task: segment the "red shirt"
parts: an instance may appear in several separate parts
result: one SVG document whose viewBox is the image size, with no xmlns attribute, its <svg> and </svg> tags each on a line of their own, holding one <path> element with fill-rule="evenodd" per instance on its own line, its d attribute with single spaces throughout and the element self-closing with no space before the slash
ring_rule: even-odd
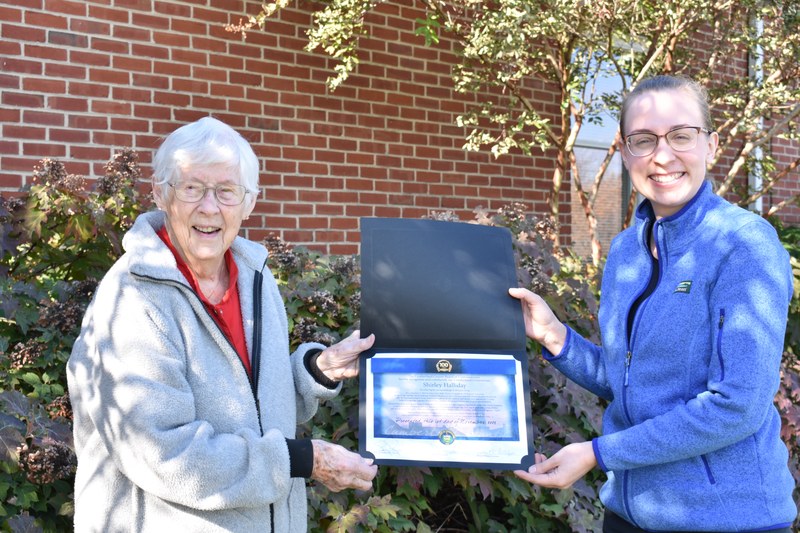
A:
<svg viewBox="0 0 800 533">
<path fill-rule="evenodd" d="M 165 226 L 158 230 L 157 234 L 170 250 L 175 258 L 179 269 L 185 277 L 192 288 L 199 296 L 203 304 L 229 341 L 231 341 L 249 376 L 251 372 L 250 363 L 244 332 L 243 322 L 237 285 L 238 279 L 238 269 L 230 251 L 226 250 L 224 257 L 229 275 L 229 284 L 221 301 L 216 305 L 209 302 L 200 289 L 198 281 L 194 274 L 175 248 L 169 236 Z"/>
</svg>

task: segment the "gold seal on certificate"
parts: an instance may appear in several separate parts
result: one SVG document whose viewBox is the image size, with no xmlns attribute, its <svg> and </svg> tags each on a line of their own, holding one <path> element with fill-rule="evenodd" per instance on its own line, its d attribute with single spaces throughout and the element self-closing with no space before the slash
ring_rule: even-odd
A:
<svg viewBox="0 0 800 533">
<path fill-rule="evenodd" d="M 396 219 L 362 219 L 362 335 L 377 334 L 374 348 L 361 356 L 359 449 L 362 454 L 373 458 L 377 464 L 443 466 L 502 469 L 528 468 L 533 461 L 533 455 L 526 344 L 520 306 L 507 293 L 508 288 L 517 285 L 509 232 L 504 229 L 449 222 Z"/>
<path fill-rule="evenodd" d="M 451 431 L 446 429 L 439 432 L 439 441 L 443 444 L 447 445 L 452 444 L 455 440 L 455 434 Z"/>
<path fill-rule="evenodd" d="M 452 364 L 447 360 L 442 360 L 438 361 L 436 367 L 438 372 L 450 372 L 452 369 Z"/>
</svg>

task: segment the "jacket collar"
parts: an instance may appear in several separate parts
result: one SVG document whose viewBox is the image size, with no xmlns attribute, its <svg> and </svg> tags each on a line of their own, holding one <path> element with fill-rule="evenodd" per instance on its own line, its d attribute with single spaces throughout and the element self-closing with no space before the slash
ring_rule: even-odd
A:
<svg viewBox="0 0 800 533">
<path fill-rule="evenodd" d="M 123 248 L 129 256 L 129 268 L 131 273 L 154 278 L 175 281 L 186 284 L 185 279 L 178 269 L 175 259 L 172 253 L 159 237 L 156 232 L 165 224 L 165 213 L 161 211 L 153 211 L 139 215 L 135 221 L 133 226 L 125 235 L 123 239 Z M 267 257 L 267 251 L 265 247 L 256 243 L 237 236 L 231 246 L 231 250 L 240 272 L 247 269 L 260 271 L 265 268 Z"/>
<path fill-rule="evenodd" d="M 681 250 L 696 240 L 703 224 L 710 211 L 726 201 L 713 192 L 711 182 L 706 180 L 701 186 L 695 196 L 677 212 L 670 216 L 661 218 L 658 222 L 657 237 L 661 251 L 673 252 Z M 645 200 L 636 209 L 637 231 L 642 243 L 647 243 L 646 232 L 652 229 L 656 221 L 650 200 Z M 668 245 L 665 250 L 664 245 Z"/>
</svg>

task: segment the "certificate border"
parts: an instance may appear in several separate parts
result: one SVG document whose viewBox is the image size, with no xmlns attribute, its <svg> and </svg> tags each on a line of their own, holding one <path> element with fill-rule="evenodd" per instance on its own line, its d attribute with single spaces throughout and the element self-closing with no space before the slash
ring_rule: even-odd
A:
<svg viewBox="0 0 800 533">
<path fill-rule="evenodd" d="M 517 415 L 524 418 L 523 422 L 525 430 L 522 434 L 520 440 L 527 450 L 527 454 L 520 457 L 519 462 L 492 462 L 464 460 L 442 461 L 378 458 L 368 449 L 367 420 L 370 410 L 367 405 L 368 390 L 367 361 L 376 354 L 376 350 L 371 350 L 360 355 L 359 390 L 359 452 L 362 456 L 373 459 L 375 464 L 393 466 L 422 466 L 502 470 L 527 470 L 534 462 L 534 430 L 532 422 L 527 352 L 522 352 L 511 350 L 425 350 L 383 349 L 379 353 L 392 353 L 422 356 L 429 354 L 443 354 L 455 358 L 466 355 L 472 356 L 491 355 L 512 355 L 520 364 L 521 383 L 522 387 L 521 396 L 522 411 Z"/>
</svg>

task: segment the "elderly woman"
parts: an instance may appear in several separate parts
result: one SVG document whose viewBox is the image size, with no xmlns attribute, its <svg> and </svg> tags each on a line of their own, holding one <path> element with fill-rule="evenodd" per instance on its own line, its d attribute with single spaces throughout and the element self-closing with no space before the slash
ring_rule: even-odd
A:
<svg viewBox="0 0 800 533">
<path fill-rule="evenodd" d="M 257 196 L 258 161 L 251 147 L 238 133 L 214 118 L 204 118 L 173 131 L 155 154 L 153 192 L 159 211 L 142 214 L 124 238 L 125 253 L 103 279 L 88 310 L 68 364 L 68 383 L 74 411 L 74 437 L 78 460 L 75 494 L 75 531 L 168 531 L 298 532 L 307 530 L 305 479 L 310 477 L 337 491 L 346 488 L 369 489 L 377 469 L 371 462 L 337 445 L 318 440 L 295 439 L 297 422 L 310 419 L 321 400 L 338 394 L 340 380 L 356 375 L 358 354 L 372 345 L 374 338 L 359 339 L 358 332 L 332 347 L 304 343 L 290 357 L 286 314 L 277 287 L 266 265 L 266 248 L 237 236 L 242 221 L 252 212 Z"/>
</svg>

